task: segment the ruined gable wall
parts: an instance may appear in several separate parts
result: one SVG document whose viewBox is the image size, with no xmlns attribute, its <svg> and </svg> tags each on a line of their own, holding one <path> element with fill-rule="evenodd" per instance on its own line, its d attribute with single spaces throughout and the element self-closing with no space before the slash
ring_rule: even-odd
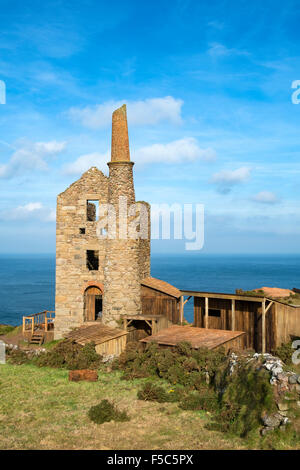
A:
<svg viewBox="0 0 300 470">
<path fill-rule="evenodd" d="M 84 287 L 94 282 L 102 284 L 104 280 L 105 240 L 99 240 L 96 234 L 96 226 L 97 222 L 87 221 L 87 200 L 99 200 L 99 204 L 108 202 L 108 178 L 96 168 L 91 168 L 77 181 L 70 186 L 65 192 L 60 194 L 57 199 L 56 255 L 56 299 L 55 338 L 63 337 L 72 328 L 79 326 L 84 320 Z M 86 250 L 99 250 L 99 271 L 89 271 L 86 265 Z M 85 234 L 80 233 L 80 228 L 85 228 Z"/>
</svg>

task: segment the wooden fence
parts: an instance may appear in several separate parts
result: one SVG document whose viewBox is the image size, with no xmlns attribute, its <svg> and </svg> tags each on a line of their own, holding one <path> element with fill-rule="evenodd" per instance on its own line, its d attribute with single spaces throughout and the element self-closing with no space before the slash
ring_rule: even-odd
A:
<svg viewBox="0 0 300 470">
<path fill-rule="evenodd" d="M 27 316 L 23 316 L 23 333 L 29 332 L 33 333 L 36 329 L 41 329 L 47 332 L 48 330 L 53 328 L 54 324 L 55 311 L 44 311 L 38 313 Z"/>
</svg>

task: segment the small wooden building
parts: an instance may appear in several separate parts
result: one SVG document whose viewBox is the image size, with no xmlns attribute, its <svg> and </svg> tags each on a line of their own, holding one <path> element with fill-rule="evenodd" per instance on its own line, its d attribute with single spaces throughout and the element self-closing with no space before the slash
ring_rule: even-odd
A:
<svg viewBox="0 0 300 470">
<path fill-rule="evenodd" d="M 257 352 L 272 352 L 283 343 L 288 342 L 295 337 L 300 337 L 300 307 L 285 304 L 276 300 L 265 297 L 248 295 L 205 292 L 193 291 L 181 291 L 183 296 L 194 297 L 194 325 L 201 328 L 237 331 L 243 331 L 246 333 L 243 339 L 243 349 L 254 348 Z"/>
<path fill-rule="evenodd" d="M 141 282 L 142 314 L 136 315 L 123 315 L 123 324 L 125 329 L 128 333 L 127 341 L 137 341 L 143 338 L 156 333 L 162 329 L 166 328 L 171 325 L 179 323 L 180 319 L 180 305 L 181 291 L 167 282 L 152 277 L 148 277 Z"/>
<path fill-rule="evenodd" d="M 161 330 L 167 328 L 172 324 L 167 317 L 162 315 L 149 314 L 147 315 L 127 315 L 123 317 L 123 322 L 124 328 L 128 333 L 127 342 L 137 341 L 147 336 L 155 334 Z"/>
<path fill-rule="evenodd" d="M 180 322 L 180 299 L 182 295 L 180 290 L 168 283 L 159 279 L 151 277 L 148 277 L 141 282 L 142 310 L 142 315 L 161 315 L 166 317 L 171 322 L 175 324 Z"/>
<path fill-rule="evenodd" d="M 74 341 L 79 344 L 84 345 L 91 342 L 95 343 L 95 348 L 97 353 L 104 356 L 109 355 L 119 356 L 126 348 L 127 332 L 124 330 L 110 327 L 99 322 L 98 324 L 94 324 L 87 326 L 83 326 L 74 330 L 67 335 L 67 338 Z"/>
</svg>

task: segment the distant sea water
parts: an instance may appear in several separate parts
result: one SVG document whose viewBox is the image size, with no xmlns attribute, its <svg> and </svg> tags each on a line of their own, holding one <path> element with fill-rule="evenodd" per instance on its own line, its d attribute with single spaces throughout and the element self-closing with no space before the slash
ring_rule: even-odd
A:
<svg viewBox="0 0 300 470">
<path fill-rule="evenodd" d="M 248 290 L 264 286 L 288 288 L 300 287 L 300 255 L 215 255 L 195 254 L 190 253 L 177 255 L 169 254 L 154 254 L 151 258 L 151 272 L 152 276 L 162 279 L 182 289 L 230 293 L 234 293 L 236 288 Z M 27 315 L 44 310 L 54 310 L 55 286 L 55 255 L 0 255 L 0 323 L 21 324 L 23 315 Z M 187 303 L 185 309 L 185 315 L 188 320 L 192 321 L 192 303 Z"/>
</svg>

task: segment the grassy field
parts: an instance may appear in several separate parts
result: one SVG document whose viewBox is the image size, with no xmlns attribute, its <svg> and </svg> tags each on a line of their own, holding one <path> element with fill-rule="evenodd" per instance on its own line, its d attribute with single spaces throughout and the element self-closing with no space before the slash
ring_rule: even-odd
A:
<svg viewBox="0 0 300 470">
<path fill-rule="evenodd" d="M 1 430 L 0 449 L 162 449 L 241 449 L 246 447 L 241 439 L 227 437 L 220 433 L 206 430 L 204 426 L 210 419 L 210 415 L 204 412 L 186 411 L 180 410 L 175 403 L 160 404 L 155 402 L 145 402 L 137 400 L 137 391 L 144 380 L 124 381 L 120 379 L 120 372 L 100 373 L 98 382 L 92 383 L 82 382 L 78 383 L 68 382 L 68 372 L 60 369 L 38 368 L 31 365 L 16 366 L 7 364 L 0 366 L 0 426 Z M 125 409 L 132 419 L 128 422 L 118 423 L 112 422 L 96 425 L 89 420 L 87 413 L 90 407 L 104 398 L 113 399 L 120 409 Z"/>
<path fill-rule="evenodd" d="M 162 449 L 233 449 L 266 448 L 258 433 L 251 441 L 242 439 L 206 429 L 205 425 L 213 420 L 211 414 L 203 411 L 183 411 L 174 403 L 145 402 L 137 399 L 137 391 L 146 379 L 128 381 L 120 380 L 120 372 L 99 372 L 99 381 L 95 383 L 79 382 L 81 383 L 68 382 L 68 371 L 60 369 L 41 368 L 31 365 L 7 365 L 0 365 L 0 426 L 1 432 L 0 449 L 97 449 L 101 450 L 144 449 L 155 450 Z M 113 400 L 121 410 L 126 410 L 131 418 L 129 422 L 110 422 L 99 425 L 92 423 L 87 416 L 90 407 L 99 403 L 103 399 Z M 272 444 L 272 439 L 267 448 L 291 448 L 284 443 L 284 434 Z"/>
</svg>

